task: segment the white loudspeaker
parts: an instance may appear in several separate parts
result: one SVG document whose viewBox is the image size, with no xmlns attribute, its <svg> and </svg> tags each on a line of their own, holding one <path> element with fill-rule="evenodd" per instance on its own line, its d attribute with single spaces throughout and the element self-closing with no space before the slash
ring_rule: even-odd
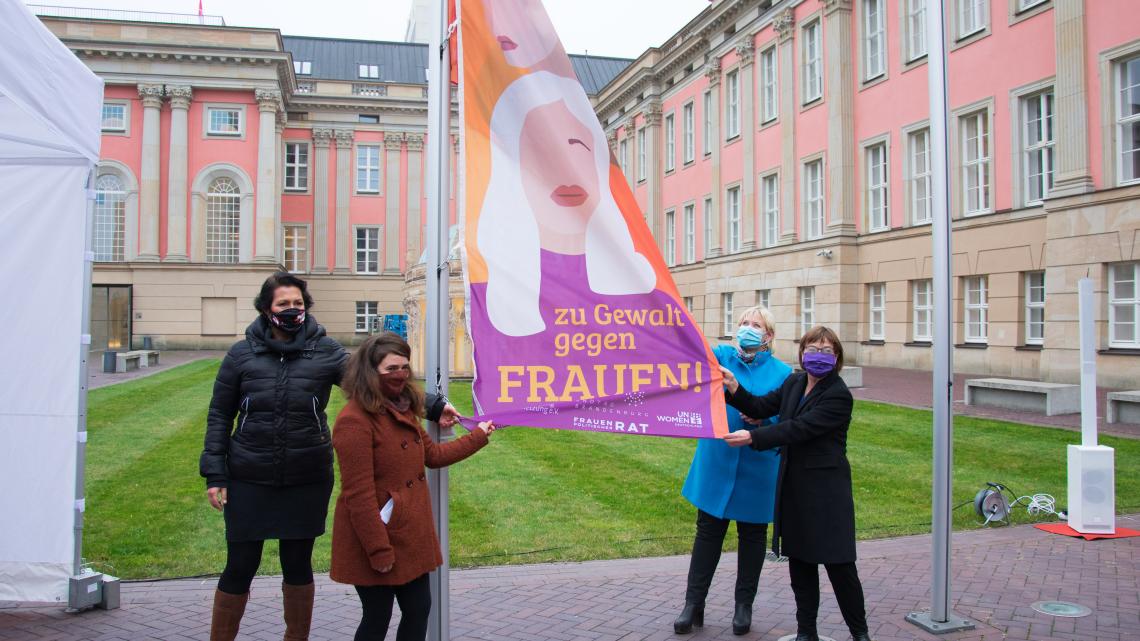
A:
<svg viewBox="0 0 1140 641">
<path fill-rule="evenodd" d="M 1067 445 L 1068 469 L 1068 525 L 1078 532 L 1092 534 L 1111 534 L 1115 532 L 1114 452 L 1112 448 L 1103 446 Z"/>
</svg>

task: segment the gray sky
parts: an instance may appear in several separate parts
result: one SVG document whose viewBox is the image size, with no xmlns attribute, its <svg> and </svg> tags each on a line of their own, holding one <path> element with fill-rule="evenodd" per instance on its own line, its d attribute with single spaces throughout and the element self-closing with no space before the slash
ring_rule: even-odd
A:
<svg viewBox="0 0 1140 641">
<path fill-rule="evenodd" d="M 709 4 L 707 0 L 543 0 L 568 52 L 636 58 L 648 47 L 661 44 Z M 278 28 L 285 34 L 401 41 L 412 0 L 322 0 L 315 2 L 304 0 L 202 0 L 205 14 L 224 16 L 227 25 Z M 64 6 L 196 14 L 199 0 L 40 0 L 39 4 Z"/>
</svg>

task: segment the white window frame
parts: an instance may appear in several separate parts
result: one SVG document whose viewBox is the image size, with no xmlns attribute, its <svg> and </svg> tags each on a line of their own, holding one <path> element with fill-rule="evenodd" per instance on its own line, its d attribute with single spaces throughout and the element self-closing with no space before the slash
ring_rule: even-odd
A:
<svg viewBox="0 0 1140 641">
<path fill-rule="evenodd" d="M 1108 310 L 1109 326 L 1109 348 L 1140 349 L 1140 262 L 1128 262 L 1109 265 L 1109 306 Z M 1119 325 L 1125 324 L 1117 320 L 1118 310 L 1130 309 L 1132 332 L 1132 340 L 1117 339 Z M 1122 282 L 1131 282 L 1132 297 L 1119 296 L 1117 284 Z"/>
<path fill-rule="evenodd" d="M 916 342 L 932 342 L 933 320 L 933 285 L 931 279 L 924 279 L 912 281 L 912 340 Z"/>
<path fill-rule="evenodd" d="M 868 285 L 868 309 L 869 313 L 868 322 L 868 336 L 870 340 L 885 340 L 886 308 L 886 283 L 872 283 Z"/>
<path fill-rule="evenodd" d="M 863 35 L 862 42 L 863 82 L 869 82 L 886 75 L 887 65 L 886 0 L 862 0 L 861 7 L 862 18 L 861 22 Z"/>
<path fill-rule="evenodd" d="M 761 177 L 761 193 L 763 234 L 765 247 L 776 247 L 779 242 L 779 233 L 780 211 L 779 176 L 778 172 L 772 172 Z"/>
<path fill-rule="evenodd" d="M 103 171 L 98 176 L 95 183 L 95 199 L 93 203 L 92 239 L 93 259 L 98 262 L 122 262 L 126 260 L 126 233 L 128 188 L 123 176 L 114 171 Z M 106 183 L 113 179 L 115 189 L 108 189 Z"/>
<path fill-rule="evenodd" d="M 990 132 L 989 109 L 981 109 L 958 117 L 961 171 L 961 208 L 964 216 L 973 216 L 993 212 L 993 199 L 991 173 L 993 147 Z M 977 186 L 978 194 L 975 206 L 971 206 L 971 178 Z M 971 123 L 978 133 L 971 144 L 970 131 Z"/>
<path fill-rule="evenodd" d="M 1045 305 L 1046 301 L 1045 282 L 1045 271 L 1039 271 L 1025 272 L 1024 279 L 1025 329 L 1025 345 L 1043 345 L 1045 333 Z"/>
<path fill-rule="evenodd" d="M 807 105 L 821 99 L 823 94 L 822 27 L 821 21 L 817 18 L 805 24 L 801 31 L 801 66 L 802 70 L 801 91 L 801 104 Z"/>
<path fill-rule="evenodd" d="M 736 324 L 734 316 L 734 306 L 733 293 L 722 293 L 721 297 L 722 319 L 722 331 L 721 336 L 728 337 L 735 335 Z"/>
<path fill-rule="evenodd" d="M 311 75 L 312 71 L 311 70 L 312 62 L 307 60 L 294 60 L 294 67 L 295 75 Z"/>
<path fill-rule="evenodd" d="M 890 170 L 887 140 L 881 139 L 864 146 L 864 206 L 867 213 L 866 220 L 870 232 L 888 231 L 890 227 L 889 185 L 890 179 Z"/>
<path fill-rule="evenodd" d="M 766 124 L 774 121 L 779 117 L 778 58 L 778 47 L 774 45 L 767 48 L 760 53 L 761 87 L 761 124 Z"/>
<path fill-rule="evenodd" d="M 618 155 L 619 165 L 623 175 L 628 179 L 629 175 L 628 159 L 629 135 L 626 135 L 618 144 Z"/>
<path fill-rule="evenodd" d="M 930 127 L 925 124 L 905 131 L 906 139 L 906 176 L 908 216 L 912 225 L 928 224 L 932 222 L 932 182 L 930 144 Z"/>
<path fill-rule="evenodd" d="M 675 210 L 672 209 L 665 212 L 664 221 L 664 254 L 664 258 L 667 266 L 672 267 L 676 265 L 676 222 Z"/>
<path fill-rule="evenodd" d="M 1140 183 L 1140 146 L 1130 146 L 1130 137 L 1126 133 L 1135 127 L 1140 127 L 1140 112 L 1126 116 L 1124 112 L 1125 98 L 1129 89 L 1136 91 L 1136 87 L 1140 86 L 1140 55 L 1134 55 L 1113 61 L 1112 72 L 1113 84 L 1112 100 L 1115 129 L 1114 139 L 1116 143 L 1114 164 L 1116 168 L 1117 184 L 1121 186 Z M 1127 174 L 1125 158 L 1131 153 L 1134 158 L 1131 169 L 1131 175 Z M 1136 75 L 1130 79 L 1128 73 L 1129 67 L 1135 65 Z"/>
<path fill-rule="evenodd" d="M 770 310 L 771 290 L 769 289 L 761 289 L 756 291 L 756 296 L 755 300 L 757 305 Z"/>
<path fill-rule="evenodd" d="M 311 153 L 311 147 L 308 142 L 300 141 L 285 141 L 285 151 L 283 181 L 283 189 L 287 192 L 307 192 L 309 183 L 309 172 Z M 300 152 L 303 148 L 304 152 L 304 161 L 300 160 Z M 293 148 L 292 159 L 289 148 Z M 292 180 L 290 180 L 290 169 L 292 169 Z"/>
<path fill-rule="evenodd" d="M 358 78 L 363 79 L 379 80 L 379 65 L 363 63 L 358 63 Z"/>
<path fill-rule="evenodd" d="M 711 240 L 715 231 L 713 223 L 713 216 L 712 212 L 713 204 L 713 199 L 707 195 L 703 201 L 703 231 L 704 235 L 703 242 L 703 257 L 706 259 L 709 255 Z"/>
<path fill-rule="evenodd" d="M 816 325 L 815 318 L 814 307 L 815 297 L 814 286 L 798 287 L 799 301 L 799 311 L 800 337 Z"/>
<path fill-rule="evenodd" d="M 382 266 L 381 256 L 382 244 L 382 227 L 373 225 L 360 225 L 354 227 L 353 236 L 354 274 L 378 274 Z"/>
<path fill-rule="evenodd" d="M 308 265 L 309 251 L 309 226 L 305 224 L 283 224 L 282 229 L 282 262 L 288 272 L 295 273 L 305 273 L 309 271 Z M 302 233 L 299 239 L 297 232 Z"/>
<path fill-rule="evenodd" d="M 354 179 L 355 193 L 374 195 L 380 194 L 383 157 L 381 145 L 377 144 L 358 144 L 356 147 L 354 173 Z M 374 152 L 375 164 L 371 161 Z"/>
<path fill-rule="evenodd" d="M 367 333 L 370 331 L 371 319 L 379 318 L 378 301 L 356 301 L 355 310 L 355 333 Z"/>
<path fill-rule="evenodd" d="M 1054 182 L 1055 134 L 1055 114 L 1056 104 L 1053 90 L 1044 91 L 1025 96 L 1020 99 L 1019 111 L 1022 123 L 1021 138 L 1021 174 L 1024 206 L 1040 205 L 1047 198 Z M 1041 173 L 1035 175 L 1030 172 L 1034 166 L 1039 166 Z"/>
<path fill-rule="evenodd" d="M 964 333 L 964 339 L 966 343 L 977 344 L 988 344 L 988 278 L 984 275 L 965 277 L 963 281 Z"/>
<path fill-rule="evenodd" d="M 928 48 L 926 34 L 926 13 L 928 6 L 928 0 L 904 0 L 903 13 L 905 44 L 905 63 L 911 64 L 921 60 L 928 55 Z"/>
<path fill-rule="evenodd" d="M 637 181 L 641 182 L 646 180 L 647 172 L 646 143 L 646 132 L 644 127 L 636 130 L 636 142 L 637 164 L 636 172 L 637 174 Z"/>
<path fill-rule="evenodd" d="M 682 137 L 683 163 L 687 165 L 695 160 L 695 115 L 694 117 L 695 106 L 693 101 L 688 101 L 682 108 Z"/>
<path fill-rule="evenodd" d="M 235 264 L 241 261 L 241 244 L 240 240 L 242 191 L 236 179 L 226 176 L 214 177 L 208 184 L 206 198 L 206 227 L 205 262 L 216 264 Z M 228 224 L 215 222 L 212 218 L 212 210 L 216 206 L 224 209 L 218 213 L 232 216 L 232 222 Z M 227 180 L 233 187 L 233 191 L 217 192 L 213 191 L 213 186 Z"/>
<path fill-rule="evenodd" d="M 102 105 L 101 120 L 101 132 L 105 134 L 112 134 L 129 136 L 130 122 L 130 105 L 129 101 L 111 100 L 105 100 Z M 121 124 L 117 125 L 108 125 L 107 116 L 107 111 L 108 107 L 121 109 Z"/>
<path fill-rule="evenodd" d="M 243 105 L 234 105 L 208 104 L 203 111 L 204 117 L 204 127 L 205 135 L 209 137 L 230 138 L 242 138 L 245 134 L 245 110 Z M 214 124 L 213 114 L 219 112 L 232 112 L 237 114 L 237 131 L 215 130 Z"/>
<path fill-rule="evenodd" d="M 688 203 L 683 206 L 683 224 L 684 228 L 683 237 L 683 259 L 686 264 L 694 263 L 696 259 L 695 217 L 695 203 Z"/>
<path fill-rule="evenodd" d="M 804 237 L 809 240 L 817 239 L 823 236 L 825 225 L 825 190 L 823 172 L 823 158 L 816 158 L 805 162 L 802 164 L 804 197 Z"/>
<path fill-rule="evenodd" d="M 1015 0 L 1016 4 L 1016 12 L 1020 13 L 1036 7 L 1043 4 L 1049 0 Z"/>
<path fill-rule="evenodd" d="M 712 103 L 712 94 L 710 90 L 706 90 L 703 94 L 703 110 L 702 117 L 703 121 L 702 144 L 703 156 L 709 156 L 712 152 L 712 118 L 713 114 Z"/>
<path fill-rule="evenodd" d="M 956 18 L 956 40 L 961 41 L 988 30 L 990 20 L 989 15 L 989 0 L 956 0 L 955 14 Z"/>
<path fill-rule="evenodd" d="M 735 253 L 741 251 L 742 240 L 741 197 L 741 185 L 734 185 L 725 190 L 725 199 L 727 230 L 727 244 L 726 253 Z"/>
<path fill-rule="evenodd" d="M 669 113 L 664 117 L 665 139 L 665 171 L 668 172 L 674 171 L 676 166 L 676 141 L 675 118 L 673 113 Z"/>
<path fill-rule="evenodd" d="M 734 69 L 725 74 L 725 140 L 729 141 L 739 137 L 741 132 L 740 113 L 740 79 L 738 70 Z"/>
<path fill-rule="evenodd" d="M 694 297 L 690 296 L 684 296 L 683 299 L 683 304 L 688 312 L 691 314 L 693 313 L 693 309 Z"/>
</svg>

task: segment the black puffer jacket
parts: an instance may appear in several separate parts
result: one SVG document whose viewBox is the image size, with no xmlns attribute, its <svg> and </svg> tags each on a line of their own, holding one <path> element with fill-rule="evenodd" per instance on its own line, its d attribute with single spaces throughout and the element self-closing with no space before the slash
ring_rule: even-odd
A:
<svg viewBox="0 0 1140 641">
<path fill-rule="evenodd" d="M 246 330 L 246 338 L 234 344 L 225 357 L 217 375 L 208 414 L 204 450 L 200 459 L 200 474 L 206 478 L 208 487 L 225 487 L 230 479 L 266 485 L 287 486 L 324 481 L 333 478 L 333 454 L 326 410 L 332 385 L 339 384 L 347 357 L 346 351 L 310 316 L 292 341 L 287 343 L 273 339 L 266 318 L 260 315 Z"/>
</svg>

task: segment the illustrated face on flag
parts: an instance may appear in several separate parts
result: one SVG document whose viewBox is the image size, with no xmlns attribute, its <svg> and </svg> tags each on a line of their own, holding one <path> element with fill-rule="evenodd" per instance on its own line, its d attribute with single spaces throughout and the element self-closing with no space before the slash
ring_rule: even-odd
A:
<svg viewBox="0 0 1140 641">
<path fill-rule="evenodd" d="M 459 3 L 463 187 L 468 320 L 475 361 L 474 399 L 478 415 L 505 424 L 685 437 L 715 437 L 727 432 L 721 380 L 714 356 L 681 300 L 625 178 L 614 161 L 605 135 L 540 0 L 463 0 Z"/>
</svg>

